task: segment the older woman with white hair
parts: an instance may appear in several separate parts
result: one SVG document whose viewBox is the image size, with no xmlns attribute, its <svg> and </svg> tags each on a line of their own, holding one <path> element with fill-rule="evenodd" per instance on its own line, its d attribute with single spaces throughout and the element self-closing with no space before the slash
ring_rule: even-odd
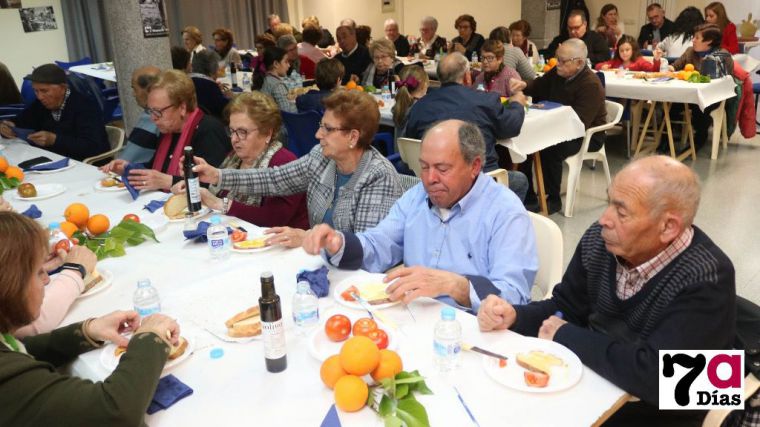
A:
<svg viewBox="0 0 760 427">
<path fill-rule="evenodd" d="M 370 56 L 374 62 L 367 67 L 363 74 L 361 81 L 363 86 L 373 86 L 376 88 L 381 88 L 385 86 L 390 86 L 391 82 L 398 79 L 398 74 L 404 65 L 397 59 L 394 44 L 390 41 L 386 39 L 380 39 L 373 41 L 369 48 Z"/>
<path fill-rule="evenodd" d="M 447 49 L 447 43 L 446 39 L 436 34 L 438 26 L 438 22 L 433 16 L 427 16 L 422 18 L 420 26 L 420 39 L 410 46 L 410 50 L 409 54 L 412 55 L 419 53 L 421 57 L 429 58 L 433 58 L 437 52 L 444 51 Z"/>
</svg>

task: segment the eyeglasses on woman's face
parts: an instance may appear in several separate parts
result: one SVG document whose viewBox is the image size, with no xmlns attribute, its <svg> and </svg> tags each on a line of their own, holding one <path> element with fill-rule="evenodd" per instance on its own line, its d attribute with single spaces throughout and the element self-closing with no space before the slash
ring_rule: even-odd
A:
<svg viewBox="0 0 760 427">
<path fill-rule="evenodd" d="M 238 140 L 245 140 L 248 136 L 254 132 L 258 131 L 258 128 L 253 128 L 249 129 L 243 128 L 237 128 L 237 129 L 229 127 L 225 129 L 228 136 L 232 138 L 233 135 L 237 137 Z"/>
<path fill-rule="evenodd" d="M 173 104 L 162 108 L 145 108 L 144 111 L 156 119 L 161 119 L 163 116 L 164 112 L 171 108 L 175 107 L 177 106 Z"/>
<path fill-rule="evenodd" d="M 319 129 L 325 133 L 326 134 L 332 134 L 333 132 L 340 131 L 349 131 L 352 129 L 345 128 L 335 127 L 327 125 L 320 121 L 319 125 Z"/>
</svg>

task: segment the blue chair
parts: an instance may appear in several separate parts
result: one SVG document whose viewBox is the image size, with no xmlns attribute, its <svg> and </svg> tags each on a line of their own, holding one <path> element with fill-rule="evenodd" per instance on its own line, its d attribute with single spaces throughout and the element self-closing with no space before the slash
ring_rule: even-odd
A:
<svg viewBox="0 0 760 427">
<path fill-rule="evenodd" d="M 288 135 L 288 141 L 287 148 L 294 153 L 297 157 L 301 157 L 309 153 L 312 148 L 319 143 L 315 135 L 319 127 L 322 115 L 315 111 L 308 111 L 301 113 L 291 113 L 283 111 L 281 113 Z"/>
<path fill-rule="evenodd" d="M 57 65 L 65 70 L 69 70 L 71 67 L 75 66 L 92 64 L 93 62 L 91 58 L 89 57 L 85 57 L 81 59 L 76 61 L 71 62 L 55 61 Z"/>
<path fill-rule="evenodd" d="M 23 80 L 20 92 L 21 92 L 22 99 L 25 105 L 30 105 L 36 100 L 36 96 L 33 89 L 31 80 Z"/>
<path fill-rule="evenodd" d="M 11 120 L 15 118 L 19 113 L 23 111 L 24 108 L 23 104 L 21 107 L 13 106 L 0 106 L 0 120 Z"/>
<path fill-rule="evenodd" d="M 396 152 L 394 142 L 394 137 L 392 133 L 386 132 L 378 132 L 374 137 L 373 142 L 373 146 L 376 143 L 383 143 L 385 148 L 386 157 L 395 167 L 397 162 L 400 160 L 400 154 Z"/>
</svg>

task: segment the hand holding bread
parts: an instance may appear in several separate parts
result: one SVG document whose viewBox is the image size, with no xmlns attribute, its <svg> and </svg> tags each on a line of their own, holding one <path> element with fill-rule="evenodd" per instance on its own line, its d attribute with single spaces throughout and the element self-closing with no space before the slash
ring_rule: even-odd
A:
<svg viewBox="0 0 760 427">
<path fill-rule="evenodd" d="M 135 334 L 138 334 L 146 332 L 153 332 L 162 339 L 170 346 L 175 346 L 180 344 L 180 329 L 178 323 L 174 319 L 162 314 L 153 314 L 143 319 Z"/>
<path fill-rule="evenodd" d="M 93 339 L 97 341 L 109 341 L 114 343 L 118 346 L 126 346 L 128 343 L 128 339 L 122 335 L 137 328 L 140 324 L 139 316 L 136 311 L 129 310 L 127 311 L 116 311 L 101 317 L 93 319 L 88 325 L 87 334 Z"/>
</svg>

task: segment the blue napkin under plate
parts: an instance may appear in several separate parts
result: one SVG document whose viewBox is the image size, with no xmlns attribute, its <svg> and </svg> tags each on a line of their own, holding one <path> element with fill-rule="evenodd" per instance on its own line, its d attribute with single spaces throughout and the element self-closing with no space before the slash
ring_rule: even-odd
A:
<svg viewBox="0 0 760 427">
<path fill-rule="evenodd" d="M 152 414 L 160 410 L 167 409 L 180 400 L 194 393 L 192 388 L 183 383 L 173 375 L 169 375 L 160 379 L 152 400 L 147 410 L 147 414 Z"/>
<path fill-rule="evenodd" d="M 23 128 L 17 127 L 12 127 L 12 130 L 15 134 L 17 138 L 28 141 L 28 136 L 33 133 L 36 132 L 34 129 Z"/>
<path fill-rule="evenodd" d="M 184 230 L 183 234 L 186 240 L 190 240 L 194 239 L 196 243 L 206 243 L 208 239 L 207 238 L 207 231 L 210 226 L 210 223 L 206 221 L 199 221 L 197 225 L 197 229 L 193 230 Z M 232 228 L 227 227 L 228 234 L 233 232 Z"/>
<path fill-rule="evenodd" d="M 136 200 L 139 194 L 139 190 L 135 189 L 129 182 L 128 177 L 131 170 L 138 169 L 146 169 L 145 165 L 141 163 L 130 163 L 125 166 L 122 176 L 122 181 L 129 192 L 134 201 Z"/>
<path fill-rule="evenodd" d="M 167 202 L 164 200 L 153 200 L 148 203 L 148 204 L 144 205 L 144 209 L 145 209 L 152 213 L 164 206 L 163 205 Z"/>
<path fill-rule="evenodd" d="M 61 169 L 68 167 L 70 159 L 68 158 L 63 158 L 56 161 L 35 165 L 23 170 L 27 171 L 49 171 Z"/>
<path fill-rule="evenodd" d="M 341 425 L 335 404 L 333 404 L 326 415 L 321 424 L 320 427 L 341 427 Z"/>
<path fill-rule="evenodd" d="M 563 106 L 563 104 L 555 102 L 549 101 L 541 101 L 531 105 L 531 108 L 536 109 L 545 110 L 549 110 L 561 107 Z"/>
<path fill-rule="evenodd" d="M 304 280 L 309 282 L 311 290 L 320 298 L 328 295 L 329 291 L 329 281 L 327 275 L 328 271 L 327 267 L 323 266 L 315 270 L 303 270 L 297 274 L 297 282 Z"/>
<path fill-rule="evenodd" d="M 21 213 L 21 214 L 33 219 L 37 219 L 41 217 L 43 213 L 39 210 L 35 204 L 32 204 L 28 209 Z"/>
</svg>

